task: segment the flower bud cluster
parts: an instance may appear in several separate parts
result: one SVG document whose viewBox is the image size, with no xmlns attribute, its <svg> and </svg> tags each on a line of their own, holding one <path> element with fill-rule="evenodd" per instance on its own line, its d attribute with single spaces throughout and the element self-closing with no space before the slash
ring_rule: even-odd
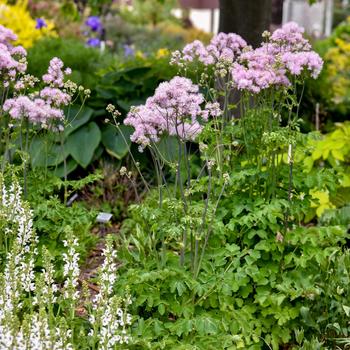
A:
<svg viewBox="0 0 350 350">
<path fill-rule="evenodd" d="M 124 301 L 118 297 L 113 295 L 113 287 L 117 277 L 116 273 L 117 269 L 116 258 L 116 252 L 113 248 L 113 243 L 111 237 L 107 237 L 106 246 L 103 251 L 104 261 L 100 269 L 99 280 L 100 292 L 93 298 L 93 308 L 94 312 L 90 315 L 89 320 L 93 327 L 90 332 L 90 337 L 97 339 L 99 344 L 100 349 L 113 350 L 117 344 L 128 344 L 130 339 L 126 328 L 131 324 L 131 316 L 125 310 L 131 302 L 128 296 Z"/>
</svg>

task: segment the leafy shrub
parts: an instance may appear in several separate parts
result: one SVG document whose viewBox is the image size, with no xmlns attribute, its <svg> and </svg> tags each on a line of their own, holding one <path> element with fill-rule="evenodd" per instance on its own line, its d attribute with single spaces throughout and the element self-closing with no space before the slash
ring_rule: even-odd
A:
<svg viewBox="0 0 350 350">
<path fill-rule="evenodd" d="M 318 208 L 316 210 L 318 216 L 322 215 L 326 209 L 337 208 L 341 208 L 347 206 L 350 202 L 350 184 L 349 171 L 350 151 L 349 147 L 350 141 L 350 124 L 346 122 L 342 124 L 336 124 L 336 129 L 332 132 L 318 138 L 309 137 L 306 147 L 309 152 L 303 152 L 301 159 L 305 167 L 305 173 L 310 174 L 316 174 L 323 170 L 333 172 L 335 177 L 334 179 L 336 186 L 330 184 L 323 186 L 319 183 L 315 187 L 312 192 L 314 198 L 319 200 L 319 204 L 311 206 Z"/>
<path fill-rule="evenodd" d="M 282 200 L 267 202 L 260 199 L 253 200 L 246 198 L 240 192 L 224 199 L 213 224 L 214 231 L 198 277 L 194 278 L 190 271 L 179 268 L 179 257 L 171 248 L 164 253 L 161 248 L 164 234 L 167 247 L 172 247 L 172 236 L 176 237 L 178 225 L 174 222 L 174 207 L 165 205 L 163 210 L 158 209 L 155 202 L 150 199 L 132 211 L 132 218 L 124 224 L 125 235 L 121 241 L 119 256 L 123 263 L 118 287 L 122 289 L 127 285 L 131 288 L 134 299 L 132 310 L 140 316 L 134 333 L 139 336 L 136 348 L 191 348 L 204 349 L 217 347 L 221 349 L 264 349 L 264 343 L 271 344 L 274 349 L 278 349 L 279 344 L 303 343 L 304 339 L 309 339 L 317 334 L 319 338 L 331 338 L 337 334 L 330 325 L 337 323 L 340 336 L 349 332 L 346 310 L 349 296 L 347 290 L 349 267 L 348 262 L 343 265 L 343 259 L 348 259 L 350 254 L 343 256 L 341 246 L 348 236 L 345 230 L 339 227 L 297 227 L 285 232 L 283 220 L 286 203 Z M 299 330 L 303 335 L 295 338 L 295 332 Z M 200 204 L 194 201 L 191 206 L 195 207 Z M 183 223 L 191 219 L 185 217 Z M 235 193 L 232 188 L 228 193 Z"/>
<path fill-rule="evenodd" d="M 72 73 L 71 78 L 74 82 L 92 90 L 97 84 L 99 80 L 98 71 L 111 65 L 117 58 L 105 53 L 100 53 L 97 49 L 86 47 L 79 39 L 47 38 L 36 43 L 28 52 L 28 71 L 29 73 L 38 77 L 42 76 L 45 72 L 45 68 L 53 56 L 57 56 L 65 62 L 65 65 L 72 69 Z"/>
</svg>

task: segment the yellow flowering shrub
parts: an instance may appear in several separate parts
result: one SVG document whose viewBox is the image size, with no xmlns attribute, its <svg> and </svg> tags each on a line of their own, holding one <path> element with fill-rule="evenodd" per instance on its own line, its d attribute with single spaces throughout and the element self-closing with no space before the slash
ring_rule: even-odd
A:
<svg viewBox="0 0 350 350">
<path fill-rule="evenodd" d="M 166 22 L 159 25 L 159 27 L 163 33 L 170 35 L 178 36 L 180 37 L 187 43 L 193 42 L 195 40 L 199 40 L 205 43 L 209 43 L 212 37 L 212 34 L 204 31 L 200 29 L 194 27 L 190 28 L 184 28 L 181 26 L 175 23 L 170 23 Z"/>
<path fill-rule="evenodd" d="M 331 167 L 334 171 L 338 180 L 338 194 L 332 198 L 331 198 L 327 189 L 314 188 L 310 192 L 312 199 L 312 208 L 316 208 L 316 212 L 317 216 L 321 216 L 326 209 L 335 208 L 338 201 L 341 195 L 346 193 L 348 188 L 350 188 L 350 169 L 349 165 L 350 161 L 350 122 L 346 122 L 342 123 L 337 123 L 334 131 L 319 138 L 318 139 L 310 138 L 306 147 L 309 154 L 304 157 L 303 161 L 305 172 L 309 173 L 314 169 L 327 167 Z"/>
<path fill-rule="evenodd" d="M 349 98 L 350 90 L 350 42 L 346 42 L 345 40 L 339 38 L 335 41 L 337 46 L 329 50 L 326 56 L 326 60 L 329 62 L 328 69 L 329 79 L 331 83 L 333 99 L 334 104 L 345 102 L 345 99 Z"/>
<path fill-rule="evenodd" d="M 45 36 L 56 36 L 54 29 L 54 25 L 52 21 L 45 20 L 46 26 L 40 29 L 36 29 L 36 20 L 32 18 L 28 9 L 28 0 L 19 0 L 13 5 L 8 4 L 6 0 L 0 0 L 0 24 L 8 28 L 13 30 L 18 37 L 16 44 L 21 45 L 26 48 L 33 46 L 34 42 Z"/>
<path fill-rule="evenodd" d="M 336 104 L 342 104 L 350 101 L 350 17 L 337 28 L 332 36 L 332 46 L 330 47 L 325 55 L 326 69 L 327 79 L 329 84 L 332 102 Z"/>
</svg>

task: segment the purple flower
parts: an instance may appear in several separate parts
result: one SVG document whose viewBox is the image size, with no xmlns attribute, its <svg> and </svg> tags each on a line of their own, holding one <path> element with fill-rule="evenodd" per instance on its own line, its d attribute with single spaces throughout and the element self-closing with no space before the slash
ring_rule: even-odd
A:
<svg viewBox="0 0 350 350">
<path fill-rule="evenodd" d="M 32 100 L 27 96 L 19 96 L 14 98 L 6 100 L 3 106 L 3 109 L 8 112 L 10 116 L 14 119 L 20 119 L 23 117 L 28 118 L 30 122 L 35 124 L 40 123 L 47 123 L 48 120 L 53 119 L 57 119 L 62 120 L 64 117 L 63 111 L 59 109 L 53 107 L 43 99 L 39 98 Z"/>
<path fill-rule="evenodd" d="M 42 18 L 36 18 L 36 24 L 35 29 L 42 29 L 43 27 L 47 27 L 47 25 L 44 19 Z"/>
<path fill-rule="evenodd" d="M 135 53 L 133 48 L 129 45 L 125 44 L 124 46 L 123 44 L 124 52 L 125 57 L 134 56 Z"/>
<path fill-rule="evenodd" d="M 101 42 L 100 43 L 100 39 L 96 38 L 89 38 L 86 42 L 87 45 L 93 47 L 99 47 Z"/>
<path fill-rule="evenodd" d="M 90 16 L 85 22 L 86 25 L 91 28 L 92 31 L 97 32 L 101 31 L 102 29 L 102 24 L 99 17 L 97 16 Z"/>
</svg>

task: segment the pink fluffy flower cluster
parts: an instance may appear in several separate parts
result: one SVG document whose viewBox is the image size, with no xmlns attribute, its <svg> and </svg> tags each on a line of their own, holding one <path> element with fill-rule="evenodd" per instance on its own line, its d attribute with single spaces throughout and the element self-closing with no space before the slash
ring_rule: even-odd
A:
<svg viewBox="0 0 350 350">
<path fill-rule="evenodd" d="M 214 113 L 219 114 L 218 106 L 213 104 L 202 110 L 201 105 L 204 101 L 204 97 L 199 91 L 198 86 L 193 84 L 191 80 L 183 77 L 176 76 L 168 82 L 161 83 L 156 90 L 154 96 L 148 98 L 145 104 L 137 107 L 133 107 L 123 124 L 133 126 L 135 130 L 131 136 L 131 140 L 140 145 L 139 150 L 141 151 L 153 142 L 158 142 L 163 134 L 173 135 L 178 137 L 182 140 L 194 140 L 198 134 L 202 131 L 201 121 L 206 121 L 210 114 Z"/>
<path fill-rule="evenodd" d="M 300 27 L 294 22 L 290 22 L 274 32 L 267 42 L 263 43 L 259 48 L 242 53 L 238 61 L 233 64 L 232 71 L 232 78 L 235 86 L 240 90 L 246 90 L 253 93 L 258 93 L 263 90 L 272 87 L 291 86 L 291 79 L 300 76 L 305 72 L 310 74 L 314 79 L 318 76 L 323 66 L 323 62 L 320 56 L 316 52 L 312 51 L 309 43 L 303 36 L 304 29 Z"/>
<path fill-rule="evenodd" d="M 198 40 L 186 45 L 182 51 L 175 51 L 172 55 L 172 64 L 177 64 L 181 65 L 182 62 L 190 62 L 197 60 L 206 65 L 211 65 L 223 60 L 233 62 L 240 55 L 242 51 L 247 45 L 246 41 L 238 35 L 233 33 L 226 34 L 224 33 L 218 33 L 211 41 L 209 45 L 205 46 L 202 42 Z"/>
<path fill-rule="evenodd" d="M 260 47 L 253 50 L 240 36 L 231 33 L 229 34 L 220 33 L 213 38 L 208 46 L 204 46 L 201 42 L 197 40 L 190 44 L 186 45 L 182 52 L 176 51 L 173 54 L 171 63 L 181 66 L 189 62 L 198 61 L 206 65 L 211 65 L 223 61 L 231 65 L 230 69 L 233 85 L 236 89 L 248 91 L 252 93 L 258 93 L 263 90 L 272 87 L 290 86 L 292 77 L 298 77 L 307 71 L 314 79 L 318 76 L 323 66 L 323 62 L 319 55 L 311 49 L 309 42 L 303 37 L 304 29 L 291 21 L 270 35 L 268 41 L 263 43 Z"/>
<path fill-rule="evenodd" d="M 3 82 L 3 87 L 8 87 L 10 82 L 14 81 L 18 74 L 26 72 L 27 67 L 26 58 L 26 52 L 24 48 L 20 46 L 13 46 L 10 42 L 17 40 L 17 36 L 10 30 L 1 25 L 0 26 L 0 76 Z"/>
<path fill-rule="evenodd" d="M 3 111 L 7 112 L 11 118 L 21 120 L 27 118 L 29 122 L 46 126 L 53 120 L 61 120 L 65 117 L 61 108 L 71 102 L 71 97 L 66 91 L 64 87 L 64 77 L 72 72 L 69 68 L 63 70 L 64 66 L 63 62 L 57 58 L 53 58 L 50 62 L 47 74 L 42 77 L 43 81 L 46 85 L 43 90 L 28 94 L 26 90 L 28 87 L 33 88 L 35 83 L 38 79 L 25 74 L 27 68 L 26 55 L 26 51 L 20 46 L 13 46 L 12 42 L 17 40 L 17 36 L 10 30 L 0 25 L 0 77 L 3 82 L 3 89 L 9 88 L 12 83 L 17 94 L 12 98 L 5 100 L 2 107 Z"/>
<path fill-rule="evenodd" d="M 71 97 L 64 89 L 64 79 L 66 74 L 70 74 L 72 72 L 69 68 L 63 71 L 64 64 L 59 58 L 53 58 L 50 63 L 47 73 L 42 77 L 44 82 L 49 85 L 38 92 L 36 97 L 30 97 L 26 95 L 22 95 L 12 98 L 6 100 L 3 106 L 4 111 L 8 112 L 13 119 L 17 119 L 28 118 L 29 121 L 34 124 L 40 124 L 45 127 L 48 126 L 49 122 L 55 120 L 60 120 L 64 119 L 64 114 L 61 108 L 67 105 L 71 102 Z"/>
</svg>

